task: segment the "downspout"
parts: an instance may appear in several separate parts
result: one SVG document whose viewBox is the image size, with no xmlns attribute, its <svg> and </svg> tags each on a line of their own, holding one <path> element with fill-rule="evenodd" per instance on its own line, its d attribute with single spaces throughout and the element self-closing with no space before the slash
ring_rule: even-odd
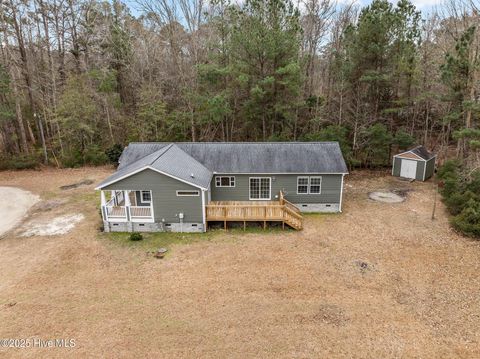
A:
<svg viewBox="0 0 480 359">
<path fill-rule="evenodd" d="M 202 209 L 203 227 L 203 232 L 206 232 L 206 214 L 205 199 L 206 191 L 202 189 Z"/>
</svg>

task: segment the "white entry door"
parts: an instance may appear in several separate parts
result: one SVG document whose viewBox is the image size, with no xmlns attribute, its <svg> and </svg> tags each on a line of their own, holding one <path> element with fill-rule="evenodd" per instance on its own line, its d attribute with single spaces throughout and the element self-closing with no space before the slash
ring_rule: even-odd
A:
<svg viewBox="0 0 480 359">
<path fill-rule="evenodd" d="M 417 165 L 417 161 L 411 160 L 402 159 L 401 163 L 401 167 L 400 176 L 405 178 L 409 178 L 413 179 L 416 178 Z"/>
</svg>

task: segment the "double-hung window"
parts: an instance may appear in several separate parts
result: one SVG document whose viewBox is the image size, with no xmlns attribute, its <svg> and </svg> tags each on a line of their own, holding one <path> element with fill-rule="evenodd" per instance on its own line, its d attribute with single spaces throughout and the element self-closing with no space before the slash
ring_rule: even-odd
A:
<svg viewBox="0 0 480 359">
<path fill-rule="evenodd" d="M 215 179 L 216 187 L 235 187 L 235 177 L 233 176 L 217 176 Z"/>
<path fill-rule="evenodd" d="M 321 194 L 321 190 L 322 178 L 321 176 L 300 176 L 298 177 L 297 178 L 297 194 Z"/>
<path fill-rule="evenodd" d="M 309 192 L 309 177 L 297 177 L 297 194 L 308 194 Z"/>
</svg>

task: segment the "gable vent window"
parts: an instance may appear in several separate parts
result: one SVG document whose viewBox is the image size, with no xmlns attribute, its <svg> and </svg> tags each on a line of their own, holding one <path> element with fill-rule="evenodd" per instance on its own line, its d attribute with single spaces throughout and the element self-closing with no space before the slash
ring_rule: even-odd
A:
<svg viewBox="0 0 480 359">
<path fill-rule="evenodd" d="M 217 176 L 215 179 L 216 183 L 216 187 L 235 187 L 235 177 L 233 176 Z"/>
<path fill-rule="evenodd" d="M 321 194 L 321 190 L 322 178 L 321 176 L 309 176 L 311 177 L 304 176 L 300 176 L 302 177 L 297 177 L 297 194 Z"/>
<path fill-rule="evenodd" d="M 199 196 L 200 192 L 201 191 L 195 190 L 177 190 L 176 193 L 177 196 Z"/>
</svg>

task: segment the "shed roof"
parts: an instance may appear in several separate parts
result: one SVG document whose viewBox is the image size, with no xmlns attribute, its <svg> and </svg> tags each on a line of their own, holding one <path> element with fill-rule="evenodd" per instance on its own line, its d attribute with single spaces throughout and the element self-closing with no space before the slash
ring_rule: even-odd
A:
<svg viewBox="0 0 480 359">
<path fill-rule="evenodd" d="M 182 181 L 204 189 L 208 188 L 213 173 L 196 160 L 183 151 L 175 144 L 171 143 L 135 160 L 130 163 L 118 168 L 116 172 L 100 183 L 96 188 L 99 189 L 107 186 L 133 174 L 148 168 L 159 172 Z"/>
<path fill-rule="evenodd" d="M 421 159 L 428 160 L 436 156 L 433 153 L 428 151 L 424 146 L 420 145 L 409 150 L 398 154 L 399 155 L 401 155 L 405 153 L 409 153 L 409 152 L 414 154 L 421 158 Z"/>
<path fill-rule="evenodd" d="M 334 142 L 256 142 L 252 143 L 238 142 L 231 142 L 187 143 L 175 143 L 181 149 L 213 172 L 220 173 L 323 173 L 347 173 L 348 171 L 338 143 Z M 129 165 L 148 155 L 169 145 L 169 143 L 131 143 L 124 150 L 119 160 L 119 170 Z"/>
</svg>

